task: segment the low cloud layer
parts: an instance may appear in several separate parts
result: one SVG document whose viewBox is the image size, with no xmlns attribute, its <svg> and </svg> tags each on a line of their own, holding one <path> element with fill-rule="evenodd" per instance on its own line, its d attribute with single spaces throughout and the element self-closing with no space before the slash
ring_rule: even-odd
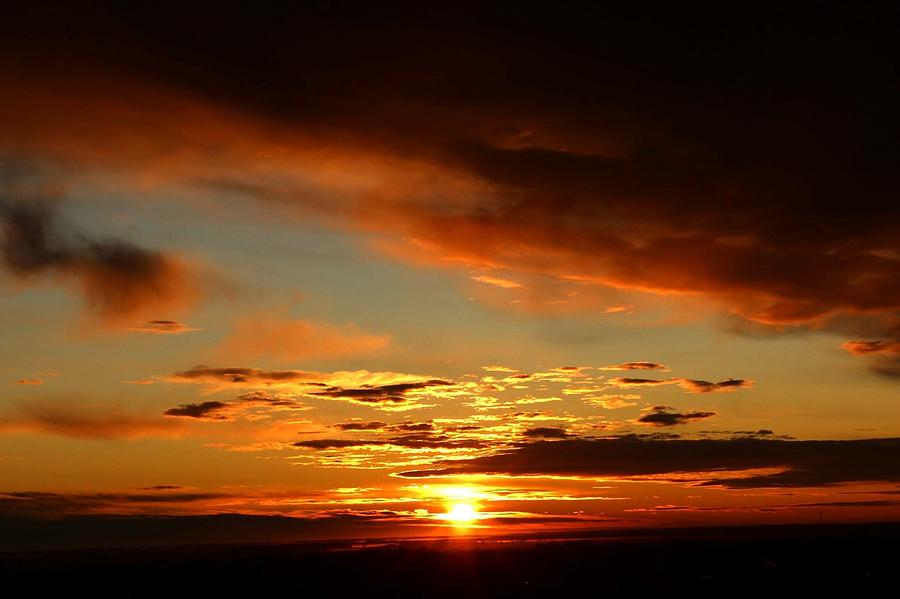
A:
<svg viewBox="0 0 900 599">
<path fill-rule="evenodd" d="M 647 477 L 662 481 L 668 476 L 684 480 L 684 475 L 693 475 L 697 485 L 715 485 L 730 488 L 813 487 L 865 481 L 900 482 L 900 438 L 837 441 L 797 441 L 745 437 L 719 440 L 705 439 L 696 440 L 676 439 L 668 440 L 634 437 L 539 441 L 493 455 L 446 463 L 430 469 L 406 471 L 400 475 L 412 478 L 469 474 L 486 474 L 524 476 Z M 760 474 L 761 469 L 772 470 Z"/>
</svg>

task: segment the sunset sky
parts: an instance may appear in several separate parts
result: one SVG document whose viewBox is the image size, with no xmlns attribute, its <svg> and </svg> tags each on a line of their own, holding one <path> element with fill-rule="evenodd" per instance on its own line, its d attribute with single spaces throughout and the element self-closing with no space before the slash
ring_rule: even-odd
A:
<svg viewBox="0 0 900 599">
<path fill-rule="evenodd" d="M 824 11 L 813 16 L 674 12 L 649 16 L 499 8 L 369 8 L 326 2 L 251 14 L 217 6 L 73 9 L 14 2 L 0 21 L 0 518 L 47 519 L 171 516 L 175 524 L 215 513 L 293 517 L 291 533 L 306 538 L 502 533 L 590 528 L 887 520 L 900 517 L 900 211 L 897 172 L 897 66 L 888 47 L 893 33 L 878 15 Z"/>
</svg>

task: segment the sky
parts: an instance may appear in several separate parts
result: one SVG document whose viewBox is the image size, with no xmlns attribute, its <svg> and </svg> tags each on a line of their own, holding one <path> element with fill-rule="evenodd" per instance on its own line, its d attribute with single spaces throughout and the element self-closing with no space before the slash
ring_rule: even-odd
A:
<svg viewBox="0 0 900 599">
<path fill-rule="evenodd" d="M 163 542 L 193 537 L 204 518 L 248 518 L 240 540 L 512 533 L 555 530 L 893 520 L 900 514 L 900 204 L 897 200 L 897 68 L 882 15 L 843 7 L 802 14 L 756 6 L 742 14 L 699 7 L 636 15 L 578 8 L 361 6 L 331 1 L 254 11 L 210 5 L 137 7 L 13 2 L 0 20 L 0 390 L 0 520 L 69 528 L 73 541 L 90 544 L 100 523 L 167 522 Z"/>
</svg>

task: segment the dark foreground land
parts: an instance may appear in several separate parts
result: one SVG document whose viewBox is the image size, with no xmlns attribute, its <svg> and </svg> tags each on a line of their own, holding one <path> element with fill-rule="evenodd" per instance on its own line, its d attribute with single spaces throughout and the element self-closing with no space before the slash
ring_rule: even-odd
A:
<svg viewBox="0 0 900 599">
<path fill-rule="evenodd" d="M 0 579 L 5 589 L 20 588 L 28 591 L 25 596 L 45 596 L 53 591 L 60 596 L 113 597 L 261 597 L 266 595 L 324 597 L 551 597 L 688 592 L 699 596 L 799 593 L 803 595 L 826 591 L 864 597 L 863 593 L 896 591 L 900 551 L 900 523 L 637 531 L 563 537 L 363 542 L 326 542 L 271 545 L 229 545 L 162 548 L 13 553 L 0 553 Z"/>
</svg>

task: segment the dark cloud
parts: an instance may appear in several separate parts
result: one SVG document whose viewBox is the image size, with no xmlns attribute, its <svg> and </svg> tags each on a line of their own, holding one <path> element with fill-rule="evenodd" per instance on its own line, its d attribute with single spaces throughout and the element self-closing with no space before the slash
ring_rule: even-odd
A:
<svg viewBox="0 0 900 599">
<path fill-rule="evenodd" d="M 0 518 L 0 550 L 10 551 L 112 547 L 188 546 L 200 543 L 220 544 L 273 542 L 283 543 L 326 538 L 357 538 L 361 535 L 372 538 L 391 536 L 410 530 L 422 531 L 422 520 L 405 514 L 386 510 L 361 510 L 354 512 L 334 510 L 303 516 L 284 516 L 219 513 L 208 515 L 183 515 L 162 513 L 158 515 L 100 514 L 80 514 L 46 517 L 31 513 L 24 515 L 12 513 Z"/>
<path fill-rule="evenodd" d="M 614 377 L 608 382 L 619 387 L 650 387 L 671 384 L 676 384 L 689 393 L 729 392 L 739 389 L 752 387 L 753 381 L 746 379 L 728 379 L 717 382 L 703 380 L 682 378 L 653 379 L 630 377 Z"/>
<path fill-rule="evenodd" d="M 489 443 L 473 439 L 465 439 L 440 435 L 422 434 L 415 434 L 403 435 L 390 438 L 368 440 L 322 439 L 303 441 L 292 443 L 297 447 L 319 450 L 330 449 L 340 449 L 369 446 L 390 446 L 402 448 L 427 450 L 432 449 L 478 449 L 488 447 Z"/>
<path fill-rule="evenodd" d="M 180 334 L 190 332 L 195 332 L 201 329 L 191 327 L 183 323 L 171 320 L 153 320 L 132 326 L 127 329 L 132 332 L 158 334 Z"/>
<path fill-rule="evenodd" d="M 54 204 L 38 201 L 22 201 L 12 202 L 0 200 L 0 225 L 4 234 L 0 251 L 0 262 L 9 273 L 20 280 L 29 281 L 40 277 L 60 280 L 72 284 L 82 296 L 89 311 L 103 320 L 117 322 L 149 311 L 179 309 L 195 299 L 196 289 L 186 266 L 175 257 L 158 251 L 144 249 L 126 241 L 115 239 L 92 239 L 81 233 L 63 226 L 57 217 Z"/>
<path fill-rule="evenodd" d="M 316 439 L 297 442 L 292 444 L 297 447 L 319 450 L 332 449 L 342 449 L 355 447 L 387 445 L 389 442 L 382 440 L 360 440 L 338 439 Z"/>
<path fill-rule="evenodd" d="M 730 512 L 753 511 L 767 512 L 802 509 L 888 507 L 900 505 L 900 501 L 892 500 L 870 500 L 866 501 L 837 501 L 793 504 L 759 505 L 713 507 L 709 506 L 672 505 L 658 506 L 651 508 L 638 508 L 627 511 L 639 512 L 643 511 L 662 512 Z"/>
<path fill-rule="evenodd" d="M 435 430 L 434 424 L 430 422 L 412 423 L 414 422 L 406 422 L 390 426 L 391 430 L 405 431 L 410 432 L 427 432 Z"/>
<path fill-rule="evenodd" d="M 515 382 L 516 381 L 525 381 L 530 380 L 534 378 L 534 376 L 530 374 L 516 374 L 508 376 L 503 380 L 511 381 Z"/>
<path fill-rule="evenodd" d="M 191 404 L 184 404 L 176 408 L 170 408 L 163 413 L 168 416 L 203 419 L 223 420 L 229 418 L 224 412 L 229 408 L 229 404 L 218 401 L 206 401 L 201 403 Z"/>
<path fill-rule="evenodd" d="M 522 434 L 523 436 L 531 438 L 564 438 L 569 436 L 566 430 L 567 429 L 554 427 L 537 427 L 526 429 Z"/>
<path fill-rule="evenodd" d="M 408 398 L 406 394 L 411 391 L 424 390 L 433 387 L 438 387 L 452 385 L 452 382 L 440 379 L 433 379 L 425 381 L 410 383 L 401 383 L 382 385 L 364 385 L 358 388 L 348 389 L 337 387 L 330 387 L 321 391 L 310 392 L 312 396 L 351 400 L 356 402 L 369 404 L 386 403 L 404 403 Z"/>
<path fill-rule="evenodd" d="M 306 407 L 294 399 L 293 395 L 277 393 L 271 393 L 267 391 L 254 391 L 236 397 L 231 403 L 235 405 L 253 406 L 255 405 L 275 407 L 297 408 L 298 409 Z"/>
<path fill-rule="evenodd" d="M 840 493 L 843 495 L 862 495 L 860 494 L 871 495 L 873 494 L 878 495 L 900 495 L 900 489 L 886 489 L 888 490 L 866 491 L 850 491 Z"/>
<path fill-rule="evenodd" d="M 443 435 L 412 434 L 392 438 L 388 441 L 392 445 L 414 449 L 480 449 L 489 447 L 495 444 L 480 440 L 447 436 Z"/>
<path fill-rule="evenodd" d="M 870 366 L 870 370 L 879 375 L 893 379 L 900 379 L 900 356 L 896 357 L 884 358 L 876 359 Z"/>
<path fill-rule="evenodd" d="M 900 379 L 900 341 L 893 340 L 889 341 L 882 340 L 866 341 L 855 340 L 843 343 L 843 348 L 853 355 L 870 356 L 870 370 L 885 377 Z M 900 328 L 896 329 L 898 338 L 900 338 Z"/>
<path fill-rule="evenodd" d="M 282 409 L 303 409 L 307 407 L 286 394 L 273 394 L 266 391 L 255 391 L 238 396 L 227 402 L 214 400 L 199 403 L 185 404 L 166 410 L 163 414 L 167 416 L 214 420 L 229 420 L 249 409 L 261 407 L 275 410 Z"/>
<path fill-rule="evenodd" d="M 481 524 L 488 525 L 494 524 L 499 525 L 547 524 L 562 523 L 579 523 L 583 525 L 598 524 L 606 524 L 620 522 L 624 522 L 624 519 L 599 516 L 573 515 L 574 516 L 556 515 L 549 515 L 536 514 L 525 516 L 498 516 L 485 518 L 479 521 Z"/>
<path fill-rule="evenodd" d="M 366 422 L 358 421 L 351 421 L 353 422 L 338 423 L 332 426 L 341 430 L 348 431 L 362 431 L 379 430 L 386 427 L 387 423 L 379 421 L 370 421 Z"/>
<path fill-rule="evenodd" d="M 672 8 L 651 19 L 615 14 L 598 21 L 591 8 L 558 10 L 481 8 L 475 25 L 467 8 L 355 11 L 352 19 L 339 6 L 319 3 L 283 11 L 217 10 L 217 27 L 209 27 L 206 11 L 182 11 L 176 25 L 156 10 L 108 8 L 101 19 L 75 10 L 7 20 L 3 62 L 7 92 L 0 103 L 3 151 L 85 165 L 140 171 L 309 211 L 384 234 L 397 252 L 427 263 L 490 266 L 514 277 L 521 273 L 656 293 L 696 293 L 755 323 L 841 332 L 840 317 L 861 314 L 873 322 L 874 338 L 897 343 L 899 330 L 884 318 L 900 315 L 900 205 L 897 201 L 900 118 L 891 100 L 896 94 L 890 24 L 876 11 L 848 12 L 838 7 L 771 15 L 764 11 L 715 21 L 705 8 Z M 288 175 L 316 163 L 306 151 L 326 149 L 346 168 L 396 160 L 416 168 L 386 168 L 360 196 L 332 198 L 333 189 L 310 190 L 306 177 L 270 176 L 278 168 Z M 21 264 L 57 264 L 51 245 Z M 99 252 L 140 263 L 140 256 L 111 245 Z M 109 309 L 128 301 L 102 294 L 89 300 Z M 93 259 L 104 274 L 121 272 L 103 259 Z M 115 51 L 97 51 L 95 39 L 104 39 Z"/>
<path fill-rule="evenodd" d="M 710 430 L 698 431 L 696 435 L 713 437 L 722 436 L 734 438 L 773 438 L 789 440 L 795 438 L 789 435 L 776 435 L 775 432 L 769 429 L 759 429 L 755 430 Z"/>
<path fill-rule="evenodd" d="M 268 371 L 256 368 L 238 367 L 217 368 L 204 366 L 196 366 L 191 369 L 174 373 L 170 378 L 174 381 L 209 383 L 254 383 L 259 384 L 297 382 L 314 385 L 321 384 L 313 382 L 317 377 L 316 373 L 294 370 L 282 370 Z"/>
<path fill-rule="evenodd" d="M 808 508 L 861 507 L 880 507 L 900 505 L 900 501 L 894 500 L 869 500 L 865 501 L 837 501 L 795 504 L 788 507 Z"/>
<path fill-rule="evenodd" d="M 716 415 L 716 412 L 697 411 L 684 413 L 674 412 L 672 407 L 668 406 L 653 406 L 649 412 L 636 419 L 640 423 L 660 427 L 680 425 L 710 418 Z"/>
<path fill-rule="evenodd" d="M 599 438 L 533 442 L 493 455 L 458 461 L 437 463 L 431 470 L 408 471 L 400 474 L 407 477 L 450 476 L 461 474 L 488 474 L 536 476 L 637 477 L 694 474 L 699 484 L 732 488 L 811 487 L 863 481 L 900 482 L 900 438 L 853 440 L 793 441 L 777 439 L 749 438 L 688 440 L 684 439 L 665 440 L 635 437 Z M 758 469 L 774 469 L 774 473 L 758 473 Z"/>
<path fill-rule="evenodd" d="M 744 379 L 728 379 L 718 382 L 712 382 L 703 380 L 687 379 L 679 379 L 679 385 L 685 390 L 692 393 L 704 393 L 730 391 L 738 389 L 751 387 L 754 382 Z"/>
<path fill-rule="evenodd" d="M 635 361 L 631 362 L 626 362 L 618 364 L 604 366 L 599 369 L 603 370 L 651 370 L 668 371 L 669 369 L 665 366 L 659 363 L 643 361 Z"/>
<path fill-rule="evenodd" d="M 214 500 L 230 499 L 235 496 L 216 493 L 176 492 L 157 492 L 161 491 L 178 491 L 180 487 L 166 485 L 147 489 L 151 493 L 64 493 L 29 491 L 11 492 L 0 492 L 0 515 L 27 515 L 50 518 L 68 514 L 103 513 L 121 513 L 139 509 L 145 509 L 151 511 L 155 509 L 170 510 L 175 504 L 197 504 Z"/>
<path fill-rule="evenodd" d="M 56 513 L 44 510 L 53 503 L 39 498 L 30 509 L 21 509 L 29 500 L 23 497 L 16 509 L 9 509 L 0 492 L 0 551 L 24 551 L 92 548 L 151 547 L 155 546 L 194 547 L 200 544 L 216 545 L 246 543 L 286 544 L 306 540 L 316 540 L 315 550 L 342 548 L 355 549 L 359 538 L 380 539 L 403 536 L 446 533 L 446 523 L 401 511 L 387 510 L 326 510 L 289 516 L 222 513 L 187 515 L 162 511 L 142 514 L 124 513 L 97 513 L 78 509 Z M 482 520 L 487 525 L 501 525 L 505 528 L 535 524 L 610 523 L 622 520 L 596 516 L 571 516 L 523 513 L 518 515 L 500 515 Z M 352 543 L 323 545 L 320 539 L 353 539 Z M 405 586 L 412 594 L 420 595 L 422 586 Z M 418 553 L 435 549 L 416 546 L 412 549 Z M 57 501 L 65 504 L 65 497 L 57 497 Z M 136 505 L 126 499 L 124 505 Z"/>
</svg>

